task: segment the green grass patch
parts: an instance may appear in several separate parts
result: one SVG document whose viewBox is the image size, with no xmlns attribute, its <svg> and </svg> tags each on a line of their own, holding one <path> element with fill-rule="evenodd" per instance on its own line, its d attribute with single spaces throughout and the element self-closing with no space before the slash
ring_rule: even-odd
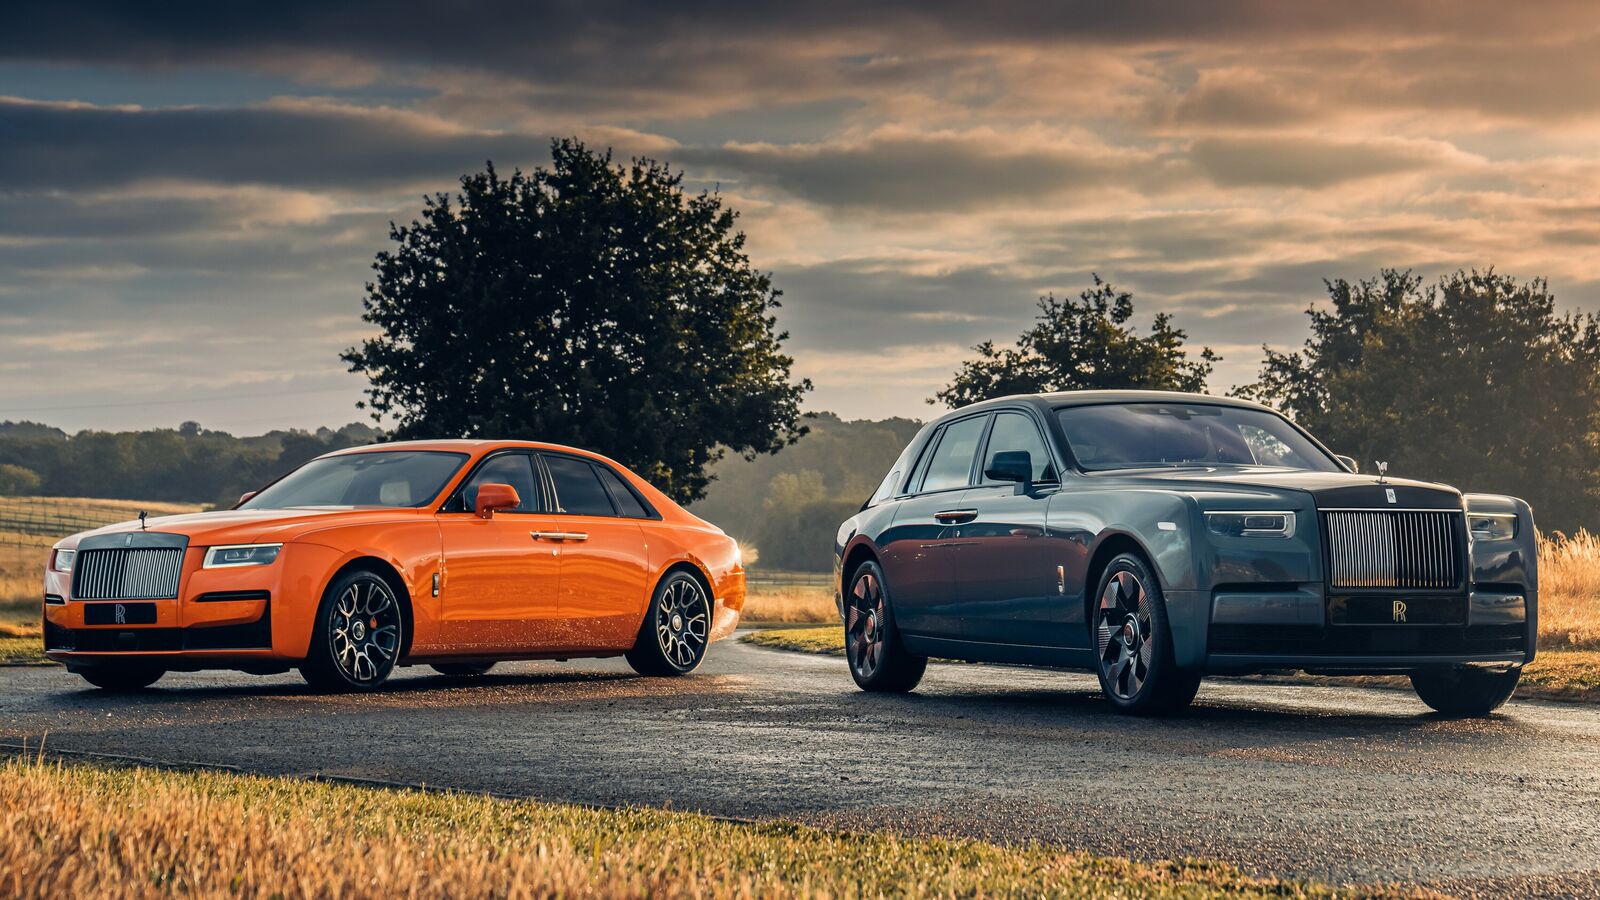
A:
<svg viewBox="0 0 1600 900">
<path fill-rule="evenodd" d="M 690 814 L 639 808 L 615 811 L 451 793 L 375 789 L 271 777 L 12 760 L 0 764 L 0 872 L 35 895 L 344 896 L 570 896 L 635 897 L 1118 896 L 1122 897 L 1341 896 L 1322 885 L 1254 878 L 1229 865 L 1202 861 L 1140 863 L 1037 846 L 1006 847 L 984 842 L 823 831 L 789 823 L 741 824 Z"/>
<path fill-rule="evenodd" d="M 825 627 L 778 629 L 756 631 L 743 636 L 744 642 L 775 649 L 831 655 L 843 655 L 845 651 L 843 628 L 839 625 Z"/>
<path fill-rule="evenodd" d="M 44 656 L 41 638 L 37 635 L 23 637 L 0 636 L 0 666 L 37 665 L 53 665 L 53 662 Z"/>
</svg>

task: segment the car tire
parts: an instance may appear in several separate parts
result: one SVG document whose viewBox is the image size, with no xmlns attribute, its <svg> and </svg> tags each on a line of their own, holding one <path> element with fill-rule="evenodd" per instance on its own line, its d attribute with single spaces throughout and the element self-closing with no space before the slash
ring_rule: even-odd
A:
<svg viewBox="0 0 1600 900">
<path fill-rule="evenodd" d="M 906 650 L 895 625 L 889 588 L 878 563 L 867 561 L 854 571 L 844 598 L 844 622 L 846 655 L 852 677 L 861 690 L 870 692 L 903 693 L 911 691 L 918 685 L 926 670 L 929 658 L 913 654 Z"/>
<path fill-rule="evenodd" d="M 1096 655 L 1096 671 L 1105 697 L 1118 712 L 1135 715 L 1167 715 L 1181 711 L 1191 703 L 1200 686 L 1201 672 L 1180 669 L 1175 662 L 1170 624 L 1159 582 L 1144 561 L 1137 555 L 1125 553 L 1112 559 L 1099 578 L 1089 624 L 1091 645 Z"/>
<path fill-rule="evenodd" d="M 116 664 L 91 667 L 80 670 L 78 674 L 95 687 L 110 692 L 122 693 L 142 690 L 153 684 L 166 674 L 166 669 L 146 665 Z"/>
<path fill-rule="evenodd" d="M 667 574 L 657 585 L 633 647 L 625 654 L 626 661 L 638 674 L 648 676 L 678 676 L 690 673 L 703 662 L 709 643 L 711 616 L 711 600 L 699 580 L 685 570 L 676 570 Z"/>
<path fill-rule="evenodd" d="M 1517 666 L 1504 670 L 1465 666 L 1422 669 L 1411 673 L 1413 688 L 1422 702 L 1443 715 L 1454 717 L 1485 717 L 1509 700 L 1520 679 L 1522 668 Z"/>
<path fill-rule="evenodd" d="M 449 663 L 435 664 L 431 666 L 436 672 L 444 676 L 460 678 L 475 677 L 487 674 L 496 664 L 492 662 L 456 663 Z"/>
<path fill-rule="evenodd" d="M 301 674 L 313 688 L 325 691 L 354 692 L 375 690 L 381 686 L 393 672 L 403 645 L 404 618 L 396 592 L 382 575 L 368 569 L 356 569 L 336 577 L 326 590 L 317 611 L 308 654 L 300 668 Z"/>
</svg>

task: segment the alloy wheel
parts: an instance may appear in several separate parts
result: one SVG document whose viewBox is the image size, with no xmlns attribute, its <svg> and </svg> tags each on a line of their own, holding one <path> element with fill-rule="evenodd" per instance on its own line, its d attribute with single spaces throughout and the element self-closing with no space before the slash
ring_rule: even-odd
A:
<svg viewBox="0 0 1600 900">
<path fill-rule="evenodd" d="M 866 572 L 859 577 L 852 588 L 846 620 L 846 640 L 851 665 L 858 677 L 865 679 L 870 678 L 881 664 L 884 655 L 886 632 L 886 606 L 882 586 L 874 573 Z"/>
<path fill-rule="evenodd" d="M 693 578 L 682 577 L 674 580 L 666 586 L 657 604 L 655 621 L 658 643 L 665 658 L 681 669 L 694 667 L 707 645 L 709 617 L 709 608 L 704 591 Z"/>
<path fill-rule="evenodd" d="M 364 684 L 380 680 L 387 672 L 399 649 L 400 611 L 391 589 L 380 577 L 368 576 L 354 581 L 339 595 L 333 607 L 329 635 L 333 657 L 341 672 L 354 683 Z"/>
<path fill-rule="evenodd" d="M 1097 613 L 1097 652 L 1101 674 L 1107 689 L 1121 700 L 1133 700 L 1149 677 L 1155 649 L 1155 639 L 1148 592 L 1138 576 L 1133 571 L 1117 571 L 1107 582 L 1101 595 Z"/>
</svg>

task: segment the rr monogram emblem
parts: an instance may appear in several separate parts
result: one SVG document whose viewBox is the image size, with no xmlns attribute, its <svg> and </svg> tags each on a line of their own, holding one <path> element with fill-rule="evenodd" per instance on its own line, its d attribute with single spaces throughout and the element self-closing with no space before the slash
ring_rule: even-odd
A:
<svg viewBox="0 0 1600 900">
<path fill-rule="evenodd" d="M 1403 601 L 1397 600 L 1393 602 L 1392 613 L 1394 623 L 1402 623 L 1407 622 L 1407 604 Z"/>
<path fill-rule="evenodd" d="M 121 604 L 117 604 L 114 609 L 115 623 L 118 624 L 126 624 L 126 610 L 125 606 Z"/>
</svg>

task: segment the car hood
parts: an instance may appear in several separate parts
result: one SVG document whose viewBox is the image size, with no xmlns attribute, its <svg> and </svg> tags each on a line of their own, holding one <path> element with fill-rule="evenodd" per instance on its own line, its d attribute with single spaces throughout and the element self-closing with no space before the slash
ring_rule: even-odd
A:
<svg viewBox="0 0 1600 900">
<path fill-rule="evenodd" d="M 1322 472 L 1260 467 L 1228 467 L 1210 468 L 1186 467 L 1154 470 L 1121 470 L 1093 473 L 1091 477 L 1117 478 L 1173 489 L 1212 493 L 1235 489 L 1247 494 L 1266 490 L 1287 490 L 1309 493 L 1318 508 L 1462 509 L 1462 493 L 1450 486 L 1413 480 L 1340 472 Z"/>
<path fill-rule="evenodd" d="M 388 521 L 411 521 L 429 510 L 402 508 L 347 507 L 300 508 L 248 510 L 224 510 L 149 518 L 142 528 L 139 520 L 129 520 L 77 535 L 63 543 L 69 547 L 85 537 L 143 531 L 186 536 L 190 546 L 213 546 L 217 545 L 292 541 L 310 533 L 344 525 L 381 523 Z"/>
</svg>

